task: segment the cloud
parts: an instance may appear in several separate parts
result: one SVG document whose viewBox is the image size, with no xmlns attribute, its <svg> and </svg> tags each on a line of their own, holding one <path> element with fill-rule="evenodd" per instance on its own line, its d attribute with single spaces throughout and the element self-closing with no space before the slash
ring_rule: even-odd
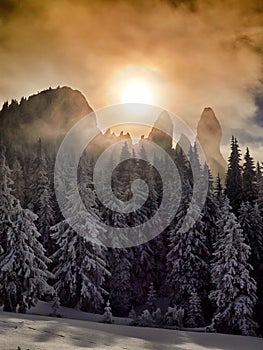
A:
<svg viewBox="0 0 263 350">
<path fill-rule="evenodd" d="M 255 102 L 257 109 L 254 118 L 255 123 L 261 127 L 263 127 L 263 86 L 262 89 L 259 93 L 255 95 Z"/>
<path fill-rule="evenodd" d="M 183 1 L 105 1 L 86 1 L 82 0 L 68 1 L 50 1 L 41 2 L 31 1 L 5 0 L 0 2 L 0 101 L 34 93 L 50 86 L 67 85 L 80 89 L 95 108 L 118 102 L 118 98 L 112 86 L 116 74 L 121 70 L 131 66 L 147 67 L 157 75 L 160 87 L 156 102 L 182 117 L 191 125 L 195 127 L 203 108 L 207 106 L 213 107 L 223 127 L 227 140 L 230 131 L 245 128 L 259 120 L 257 99 L 255 101 L 254 91 L 260 91 L 262 78 L 263 4 L 261 0 Z"/>
</svg>

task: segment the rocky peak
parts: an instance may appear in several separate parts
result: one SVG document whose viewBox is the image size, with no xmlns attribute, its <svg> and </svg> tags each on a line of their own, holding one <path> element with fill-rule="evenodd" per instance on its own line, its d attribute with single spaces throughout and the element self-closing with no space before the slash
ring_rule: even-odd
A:
<svg viewBox="0 0 263 350">
<path fill-rule="evenodd" d="M 85 98 L 80 91 L 72 89 L 68 87 L 59 87 L 55 89 L 50 88 L 39 93 L 31 96 L 27 99 L 23 97 L 19 103 L 13 99 L 10 104 L 5 103 L 0 113 L 0 119 L 1 121 L 0 128 L 4 130 L 4 134 L 9 138 L 16 134 L 16 142 L 34 142 L 40 137 L 47 140 L 61 137 L 79 120 L 93 111 Z M 94 113 L 90 117 L 90 123 L 91 127 L 96 127 L 96 119 Z"/>
<path fill-rule="evenodd" d="M 154 125 L 148 137 L 149 140 L 154 142 L 166 150 L 171 150 L 172 146 L 173 130 L 173 123 L 171 118 L 167 112 L 163 111 L 159 116 Z"/>
<path fill-rule="evenodd" d="M 220 148 L 222 137 L 222 129 L 220 124 L 212 108 L 206 107 L 203 111 L 197 127 L 197 138 L 204 152 L 209 167 L 214 177 L 219 173 L 222 179 L 224 177 L 227 164 L 221 153 Z"/>
</svg>

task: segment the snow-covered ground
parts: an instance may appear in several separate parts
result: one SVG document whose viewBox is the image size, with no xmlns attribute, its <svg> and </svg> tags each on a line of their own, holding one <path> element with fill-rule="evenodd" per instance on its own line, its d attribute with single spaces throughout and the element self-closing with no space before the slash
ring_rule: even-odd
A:
<svg viewBox="0 0 263 350">
<path fill-rule="evenodd" d="M 6 313 L 0 312 L 0 350 L 17 350 L 19 345 L 24 350 L 56 350 L 91 349 L 139 350 L 149 349 L 158 350 L 247 350 L 261 350 L 263 347 L 263 340 L 259 338 L 206 333 L 188 332 L 162 329 L 131 327 L 123 325 L 111 325 L 88 321 L 68 319 L 64 318 L 60 319 L 37 315 L 26 315 Z"/>
</svg>

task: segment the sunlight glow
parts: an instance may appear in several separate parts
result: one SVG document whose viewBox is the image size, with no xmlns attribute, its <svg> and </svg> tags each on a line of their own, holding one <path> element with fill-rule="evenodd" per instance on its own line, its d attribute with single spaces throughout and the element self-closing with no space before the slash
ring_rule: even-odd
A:
<svg viewBox="0 0 263 350">
<path fill-rule="evenodd" d="M 121 92 L 121 101 L 124 103 L 142 103 L 149 104 L 153 103 L 153 96 L 150 85 L 142 81 L 138 80 L 128 82 L 126 85 L 125 84 Z"/>
</svg>

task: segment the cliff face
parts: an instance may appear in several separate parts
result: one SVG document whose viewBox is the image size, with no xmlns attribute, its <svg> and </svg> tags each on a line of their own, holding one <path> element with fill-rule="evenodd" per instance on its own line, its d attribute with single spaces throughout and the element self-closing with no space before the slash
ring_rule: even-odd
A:
<svg viewBox="0 0 263 350">
<path fill-rule="evenodd" d="M 227 164 L 221 153 L 220 148 L 222 137 L 222 130 L 219 122 L 212 108 L 207 107 L 203 111 L 197 127 L 197 138 L 205 154 L 207 162 L 212 173 L 215 178 L 219 172 L 220 177 L 224 179 Z"/>
<path fill-rule="evenodd" d="M 19 104 L 15 99 L 8 105 L 5 103 L 0 113 L 0 129 L 9 142 L 17 144 L 29 143 L 34 142 L 40 137 L 47 141 L 62 138 L 69 129 L 80 119 L 93 111 L 84 97 L 79 91 L 66 87 L 52 89 L 51 88 L 29 97 L 28 99 L 22 98 Z M 90 123 L 91 127 L 96 127 L 96 120 L 93 114 L 90 118 Z"/>
<path fill-rule="evenodd" d="M 171 119 L 168 113 L 164 111 L 160 115 L 154 124 L 154 125 L 147 139 L 157 144 L 164 149 L 168 151 L 171 150 L 173 141 L 173 124 Z"/>
</svg>

